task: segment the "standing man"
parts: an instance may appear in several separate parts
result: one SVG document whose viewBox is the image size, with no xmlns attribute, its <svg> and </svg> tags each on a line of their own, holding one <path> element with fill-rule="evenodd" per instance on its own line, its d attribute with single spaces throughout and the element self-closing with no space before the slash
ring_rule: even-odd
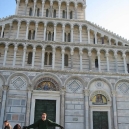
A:
<svg viewBox="0 0 129 129">
<path fill-rule="evenodd" d="M 26 129 L 34 128 L 38 127 L 38 129 L 48 129 L 48 127 L 53 127 L 51 126 L 55 127 L 56 127 L 56 126 L 61 128 L 62 129 L 64 128 L 60 125 L 48 119 L 46 119 L 47 115 L 46 113 L 42 113 L 41 119 L 36 122 L 33 124 L 28 126 L 24 126 L 23 129 L 24 129 L 28 128 Z"/>
</svg>

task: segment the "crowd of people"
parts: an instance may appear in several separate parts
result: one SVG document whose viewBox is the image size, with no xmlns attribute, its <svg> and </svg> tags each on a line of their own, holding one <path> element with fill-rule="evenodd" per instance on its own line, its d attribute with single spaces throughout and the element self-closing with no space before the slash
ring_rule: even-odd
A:
<svg viewBox="0 0 129 129">
<path fill-rule="evenodd" d="M 46 113 L 42 113 L 41 119 L 38 120 L 38 121 L 31 125 L 27 126 L 23 126 L 23 129 L 27 129 L 34 128 L 38 127 L 38 129 L 48 129 L 48 127 L 53 127 L 51 126 L 55 127 L 57 127 L 55 126 L 62 128 L 60 129 L 64 129 L 62 126 L 46 118 L 47 116 L 47 114 Z M 4 129 L 12 129 L 11 125 L 10 125 L 9 121 L 5 120 L 4 123 Z M 12 128 L 15 129 L 22 129 L 20 125 L 18 124 L 17 124 Z"/>
</svg>

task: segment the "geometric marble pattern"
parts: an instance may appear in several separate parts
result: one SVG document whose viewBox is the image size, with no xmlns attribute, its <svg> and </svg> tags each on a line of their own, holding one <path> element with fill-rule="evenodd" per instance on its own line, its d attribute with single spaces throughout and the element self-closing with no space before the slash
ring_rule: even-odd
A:
<svg viewBox="0 0 129 129">
<path fill-rule="evenodd" d="M 11 82 L 16 89 L 19 89 L 25 86 L 26 86 L 26 81 L 23 77 L 19 76 L 17 76 L 11 80 Z"/>
<path fill-rule="evenodd" d="M 129 83 L 123 83 L 119 85 L 118 88 L 122 93 L 126 94 L 129 90 Z"/>
<path fill-rule="evenodd" d="M 98 89 L 103 87 L 103 83 L 101 81 L 97 81 L 96 84 L 96 86 Z"/>
<path fill-rule="evenodd" d="M 72 80 L 68 82 L 67 85 L 67 91 L 75 93 L 81 90 L 82 90 L 82 86 L 80 82 L 81 81 L 76 80 Z"/>
</svg>

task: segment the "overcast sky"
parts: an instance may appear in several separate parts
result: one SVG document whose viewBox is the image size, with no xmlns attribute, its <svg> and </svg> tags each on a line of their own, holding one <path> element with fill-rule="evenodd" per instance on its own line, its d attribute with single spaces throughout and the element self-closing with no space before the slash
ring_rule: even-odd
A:
<svg viewBox="0 0 129 129">
<path fill-rule="evenodd" d="M 129 40 L 129 0 L 87 0 L 86 3 L 87 4 L 86 11 L 86 20 L 96 23 L 96 24 L 101 26 Z M 15 9 L 16 5 L 15 0 L 0 0 L 0 18 L 5 17 L 9 15 L 13 15 L 15 13 Z"/>
</svg>

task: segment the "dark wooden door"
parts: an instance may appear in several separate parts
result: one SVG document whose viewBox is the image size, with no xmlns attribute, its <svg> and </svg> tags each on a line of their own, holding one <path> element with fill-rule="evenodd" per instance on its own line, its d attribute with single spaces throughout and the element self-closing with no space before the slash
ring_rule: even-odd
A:
<svg viewBox="0 0 129 129">
<path fill-rule="evenodd" d="M 108 112 L 104 112 L 94 111 L 93 114 L 93 129 L 108 129 Z"/>
<path fill-rule="evenodd" d="M 55 122 L 56 120 L 56 100 L 38 100 L 37 98 L 35 105 L 35 116 L 34 120 L 35 122 L 40 119 L 41 119 L 42 112 L 43 113 L 47 113 L 47 119 L 49 119 Z M 49 129 L 56 129 L 54 127 L 50 127 Z"/>
</svg>

